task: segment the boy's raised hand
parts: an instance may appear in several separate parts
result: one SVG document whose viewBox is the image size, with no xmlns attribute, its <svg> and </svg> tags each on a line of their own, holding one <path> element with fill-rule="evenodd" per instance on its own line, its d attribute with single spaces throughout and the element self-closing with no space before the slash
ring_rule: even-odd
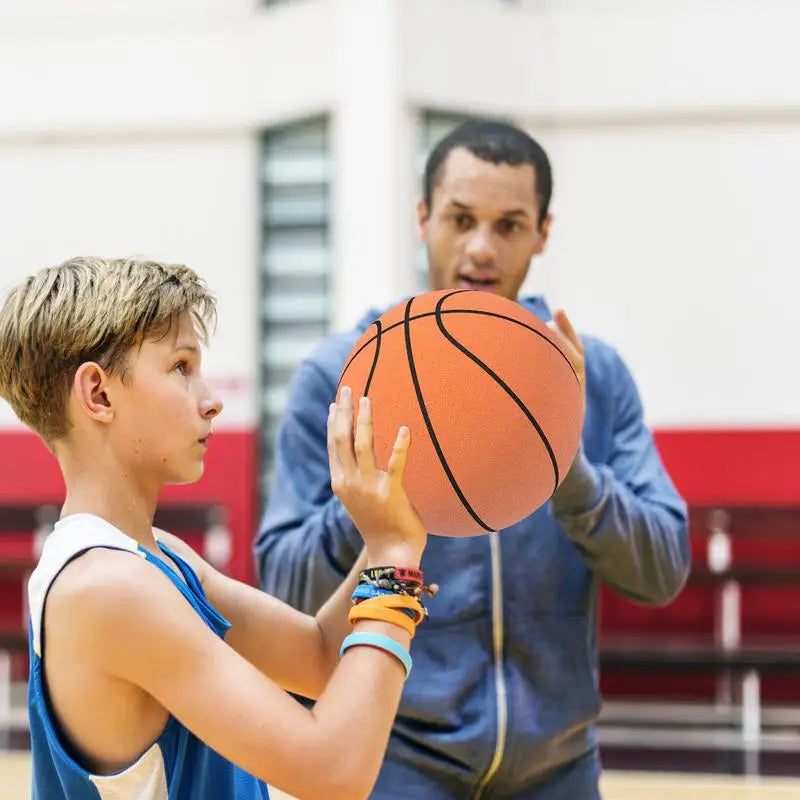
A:
<svg viewBox="0 0 800 800">
<path fill-rule="evenodd" d="M 370 565 L 418 566 L 428 536 L 423 524 L 402 486 L 402 480 L 410 443 L 410 431 L 404 426 L 400 427 L 386 471 L 380 470 L 375 463 L 371 406 L 368 398 L 360 398 L 355 433 L 353 429 L 354 410 L 350 387 L 342 387 L 338 401 L 330 405 L 327 428 L 328 451 L 332 489 L 342 502 L 364 539 Z"/>
</svg>

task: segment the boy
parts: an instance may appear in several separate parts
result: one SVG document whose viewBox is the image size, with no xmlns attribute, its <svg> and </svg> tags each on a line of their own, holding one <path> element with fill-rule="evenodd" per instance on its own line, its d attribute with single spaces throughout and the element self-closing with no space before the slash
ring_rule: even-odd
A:
<svg viewBox="0 0 800 800">
<path fill-rule="evenodd" d="M 215 302 L 200 279 L 187 267 L 143 261 L 76 258 L 30 277 L 10 292 L 0 312 L 0 392 L 22 421 L 42 437 L 58 461 L 67 488 L 64 507 L 29 584 L 31 661 L 29 693 L 34 798 L 249 800 L 267 797 L 266 782 L 299 797 L 351 800 L 368 796 L 378 771 L 410 661 L 407 655 L 416 600 L 406 597 L 407 617 L 392 608 L 370 614 L 367 601 L 351 627 L 347 615 L 360 570 L 384 564 L 418 569 L 427 534 L 401 486 L 410 433 L 401 429 L 386 473 L 374 464 L 369 404 L 362 400 L 354 432 L 352 399 L 345 389 L 328 412 L 328 448 L 332 482 L 364 538 L 366 554 L 314 618 L 215 571 L 180 540 L 151 526 L 162 486 L 199 480 L 220 406 L 202 379 L 200 345 L 215 317 Z M 318 699 L 312 711 L 302 707 L 287 691 Z"/>
</svg>

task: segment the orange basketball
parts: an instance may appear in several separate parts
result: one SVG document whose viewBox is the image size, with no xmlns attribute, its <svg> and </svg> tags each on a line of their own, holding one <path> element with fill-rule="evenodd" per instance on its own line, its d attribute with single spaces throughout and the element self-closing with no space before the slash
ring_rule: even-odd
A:
<svg viewBox="0 0 800 800">
<path fill-rule="evenodd" d="M 551 329 L 517 303 L 483 291 L 447 290 L 421 294 L 389 310 L 362 335 L 347 360 L 338 384 L 352 387 L 354 400 L 365 394 L 372 400 L 375 448 L 378 465 L 385 470 L 400 425 L 407 425 L 411 432 L 411 444 L 403 484 L 429 532 L 449 536 L 469 536 L 506 528 L 530 514 L 549 498 L 569 468 L 579 446 L 582 423 L 582 401 L 578 378 Z"/>
</svg>

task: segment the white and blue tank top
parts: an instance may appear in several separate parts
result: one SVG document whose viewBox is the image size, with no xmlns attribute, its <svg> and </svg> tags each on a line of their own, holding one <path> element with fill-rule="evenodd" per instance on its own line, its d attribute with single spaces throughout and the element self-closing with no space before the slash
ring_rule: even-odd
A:
<svg viewBox="0 0 800 800">
<path fill-rule="evenodd" d="M 219 755 L 171 716 L 155 742 L 129 767 L 113 775 L 95 775 L 88 771 L 71 755 L 73 748 L 65 741 L 48 705 L 43 666 L 43 639 L 42 632 L 44 605 L 50 586 L 67 563 L 85 551 L 98 547 L 127 551 L 134 557 L 141 557 L 163 572 L 216 635 L 223 639 L 230 625 L 208 601 L 196 573 L 186 562 L 159 541 L 159 547 L 180 570 L 184 580 L 166 563 L 139 546 L 137 542 L 103 519 L 90 514 L 76 514 L 59 521 L 45 542 L 40 560 L 28 583 L 30 669 L 28 702 L 33 770 L 32 800 L 212 800 L 268 800 L 268 790 L 264 783 Z"/>
</svg>

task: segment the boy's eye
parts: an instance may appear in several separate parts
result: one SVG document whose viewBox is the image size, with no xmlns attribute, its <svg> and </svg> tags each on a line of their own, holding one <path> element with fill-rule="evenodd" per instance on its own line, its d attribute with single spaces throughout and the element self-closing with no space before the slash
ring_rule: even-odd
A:
<svg viewBox="0 0 800 800">
<path fill-rule="evenodd" d="M 188 361 L 182 360 L 175 365 L 174 370 L 178 372 L 183 375 L 187 375 L 189 371 Z"/>
</svg>

